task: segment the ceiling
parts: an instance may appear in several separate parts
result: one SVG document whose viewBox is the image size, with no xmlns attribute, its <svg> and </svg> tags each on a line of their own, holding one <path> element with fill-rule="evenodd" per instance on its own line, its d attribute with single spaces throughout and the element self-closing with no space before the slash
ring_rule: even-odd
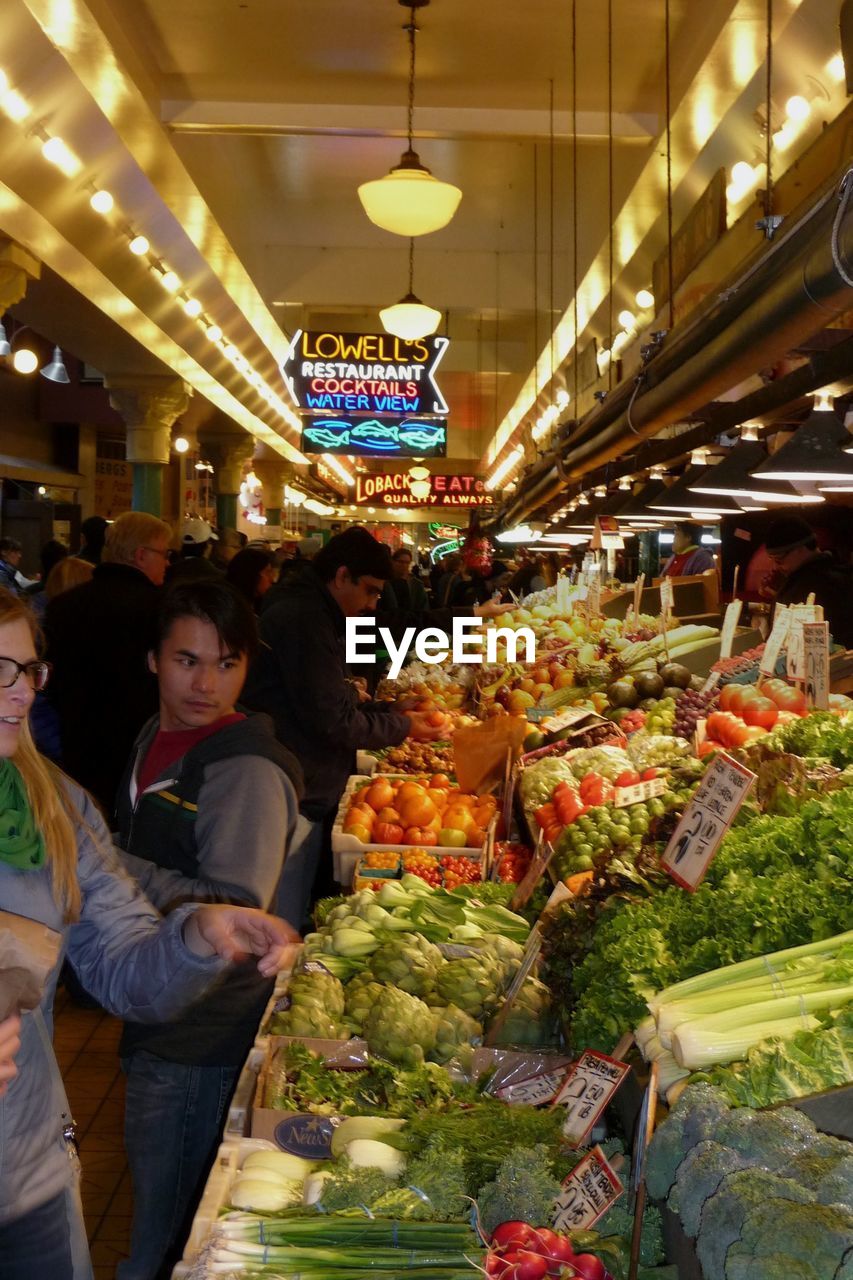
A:
<svg viewBox="0 0 853 1280">
<path fill-rule="evenodd" d="M 173 372 L 238 426 L 300 461 L 298 423 L 277 368 L 295 327 L 377 331 L 379 309 L 406 293 L 408 244 L 369 223 L 355 194 L 359 183 L 387 172 L 404 147 L 408 9 L 391 0 L 20 0 L 3 0 L 0 67 L 32 108 L 20 124 L 0 114 L 0 232 L 27 246 L 46 266 L 15 314 L 109 375 Z M 576 0 L 577 84 L 572 83 L 572 6 L 564 0 L 528 0 L 523 7 L 472 0 L 434 0 L 419 11 L 415 145 L 431 171 L 463 188 L 462 204 L 450 226 L 415 242 L 414 289 L 441 312 L 451 344 L 440 380 L 450 407 L 449 455 L 464 469 L 484 472 L 524 428 L 525 415 L 573 347 L 576 285 L 580 326 L 589 336 L 609 337 L 608 278 L 613 274 L 613 313 L 651 281 L 651 263 L 666 241 L 664 0 Z M 682 219 L 716 169 L 756 151 L 754 111 L 763 98 L 766 0 L 670 0 L 670 94 L 674 214 Z M 822 70 L 837 47 L 837 6 L 824 0 L 787 0 L 774 6 L 774 77 L 778 99 L 807 91 L 829 116 L 844 102 Z M 225 337 L 215 344 L 158 281 L 171 268 Z M 83 164 L 68 180 L 41 157 L 35 126 L 64 138 Z M 90 189 L 108 187 L 117 205 L 106 218 L 88 208 Z M 130 235 L 143 231 L 152 247 L 143 260 L 127 252 Z M 248 363 L 242 370 L 222 349 L 230 341 Z M 612 76 L 608 75 L 608 9 L 612 15 Z M 612 262 L 608 231 L 615 219 Z"/>
</svg>

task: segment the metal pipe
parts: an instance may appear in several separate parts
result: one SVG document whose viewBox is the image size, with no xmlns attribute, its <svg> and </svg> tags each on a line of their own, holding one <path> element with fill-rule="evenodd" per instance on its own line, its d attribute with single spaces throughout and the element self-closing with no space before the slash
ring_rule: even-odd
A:
<svg viewBox="0 0 853 1280">
<path fill-rule="evenodd" d="M 645 384 L 625 383 L 570 434 L 565 452 L 514 501 L 501 522 L 510 525 L 559 494 L 568 481 L 577 480 L 674 421 L 695 412 L 763 366 L 779 358 L 849 307 L 853 291 L 844 278 L 853 272 L 853 207 L 842 176 L 832 187 L 839 199 L 822 198 L 804 217 L 800 218 L 782 244 L 777 244 L 742 277 L 743 284 L 724 291 L 719 303 L 662 350 L 642 375 Z"/>
</svg>

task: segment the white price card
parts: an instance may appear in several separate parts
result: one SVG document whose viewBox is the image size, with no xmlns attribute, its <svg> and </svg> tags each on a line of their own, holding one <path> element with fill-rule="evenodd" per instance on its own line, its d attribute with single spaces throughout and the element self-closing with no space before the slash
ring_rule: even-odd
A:
<svg viewBox="0 0 853 1280">
<path fill-rule="evenodd" d="M 720 682 L 722 674 L 718 671 L 711 671 L 703 685 L 701 691 L 704 694 L 710 693 L 716 689 Z"/>
<path fill-rule="evenodd" d="M 634 586 L 633 602 L 634 620 L 635 624 L 639 626 L 639 621 L 641 606 L 641 600 L 645 579 L 645 574 L 640 574 L 636 580 Z"/>
<path fill-rule="evenodd" d="M 790 622 L 787 640 L 786 661 L 786 678 L 797 681 L 805 681 L 805 658 L 803 628 L 806 623 L 823 622 L 823 610 L 821 606 L 807 605 L 792 605 L 789 610 Z"/>
<path fill-rule="evenodd" d="M 597 1144 L 581 1162 L 577 1165 L 563 1182 L 562 1190 L 555 1202 L 556 1215 L 553 1224 L 555 1231 L 584 1230 L 590 1228 L 623 1193 L 624 1187 Z"/>
<path fill-rule="evenodd" d="M 805 684 L 805 695 L 808 708 L 827 710 L 829 706 L 829 624 L 825 622 L 805 623 L 802 629 L 803 637 Z"/>
<path fill-rule="evenodd" d="M 525 1080 L 508 1084 L 498 1089 L 495 1096 L 512 1105 L 522 1105 L 539 1106 L 552 1101 L 564 1075 L 562 1069 L 534 1075 Z"/>
<path fill-rule="evenodd" d="M 601 576 L 599 572 L 593 572 L 590 576 L 587 597 L 587 608 L 589 615 L 599 615 L 601 608 L 601 597 L 602 591 Z"/>
<path fill-rule="evenodd" d="M 791 621 L 791 614 L 787 605 L 779 604 L 775 607 L 773 626 L 765 644 L 760 663 L 760 673 L 771 676 L 775 673 L 776 665 L 780 654 L 786 643 Z"/>
<path fill-rule="evenodd" d="M 666 780 L 663 776 L 636 784 L 616 788 L 613 808 L 623 808 L 638 803 L 642 803 L 661 795 L 669 788 Z"/>
<path fill-rule="evenodd" d="M 696 722 L 693 735 L 693 749 L 694 755 L 698 756 L 701 747 L 707 738 L 707 718 L 701 716 Z"/>
<path fill-rule="evenodd" d="M 599 1118 L 608 1105 L 630 1069 L 627 1064 L 595 1051 L 586 1050 L 571 1068 L 554 1100 L 554 1105 L 562 1105 L 565 1109 L 565 1118 L 562 1128 L 563 1135 L 571 1147 L 581 1146 Z"/>
<path fill-rule="evenodd" d="M 331 972 L 321 961 L 310 959 L 303 962 L 301 967 L 303 972 L 307 974 L 330 974 Z"/>
<path fill-rule="evenodd" d="M 659 586 L 661 605 L 661 613 L 665 620 L 668 620 L 672 613 L 673 605 L 673 587 L 671 578 L 665 577 L 661 579 Z"/>
<path fill-rule="evenodd" d="M 721 634 L 720 656 L 723 660 L 731 657 L 734 638 L 740 618 L 742 607 L 742 602 L 735 600 L 726 606 Z"/>
<path fill-rule="evenodd" d="M 675 881 L 690 892 L 694 892 L 703 879 L 709 865 L 756 777 L 754 773 L 725 753 L 720 753 L 715 757 L 678 824 L 662 857 L 662 865 Z"/>
<path fill-rule="evenodd" d="M 556 588 L 556 601 L 558 612 L 563 616 L 568 616 L 572 610 L 570 583 L 569 577 L 562 573 L 557 579 Z"/>
<path fill-rule="evenodd" d="M 593 713 L 587 708 L 570 706 L 557 713 L 545 717 L 537 722 L 546 733 L 554 733 L 564 728 L 589 718 Z"/>
</svg>

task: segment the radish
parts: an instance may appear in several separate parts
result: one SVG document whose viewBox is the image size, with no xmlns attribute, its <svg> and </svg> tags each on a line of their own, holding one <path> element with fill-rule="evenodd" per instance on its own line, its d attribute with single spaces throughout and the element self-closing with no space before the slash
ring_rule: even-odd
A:
<svg viewBox="0 0 853 1280">
<path fill-rule="evenodd" d="M 526 1222 L 516 1220 L 501 1223 L 494 1230 L 491 1237 L 491 1244 L 501 1249 L 524 1247 L 538 1239 L 538 1232 Z"/>
<path fill-rule="evenodd" d="M 543 1280 L 548 1271 L 548 1264 L 545 1258 L 531 1250 L 520 1250 L 517 1255 L 518 1261 L 515 1270 L 516 1280 Z"/>
<path fill-rule="evenodd" d="M 548 1270 L 558 1276 L 562 1267 L 574 1265 L 576 1259 L 571 1242 L 566 1238 L 555 1235 L 554 1242 L 542 1246 L 541 1255 L 548 1264 Z"/>
<path fill-rule="evenodd" d="M 581 1254 L 574 1257 L 570 1264 L 578 1275 L 585 1280 L 612 1280 L 606 1268 L 597 1256 L 590 1254 Z"/>
</svg>

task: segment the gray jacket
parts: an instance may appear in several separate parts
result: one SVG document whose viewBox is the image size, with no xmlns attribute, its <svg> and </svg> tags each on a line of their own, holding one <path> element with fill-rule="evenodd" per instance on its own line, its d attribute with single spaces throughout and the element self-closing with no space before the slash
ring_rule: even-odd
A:
<svg viewBox="0 0 853 1280">
<path fill-rule="evenodd" d="M 103 820 L 87 794 L 68 780 L 69 792 L 82 817 L 78 838 L 78 874 L 83 897 L 80 919 L 71 926 L 64 925 L 53 896 L 49 868 L 21 873 L 0 861 L 0 908 L 42 922 L 63 935 L 63 949 L 86 988 L 111 1013 L 126 1020 L 161 1021 L 174 1016 L 204 991 L 225 966 L 218 958 L 200 959 L 192 955 L 181 938 L 182 925 L 193 906 L 179 907 L 164 922 L 119 865 Z M 62 1135 L 70 1110 L 45 1030 L 52 1034 L 52 1007 L 61 958 L 46 985 L 41 1007 L 44 1022 L 32 1012 L 22 1015 L 21 1047 L 16 1058 L 18 1073 L 0 1100 L 0 1225 L 14 1221 L 55 1197 L 71 1182 L 75 1171 Z"/>
</svg>

